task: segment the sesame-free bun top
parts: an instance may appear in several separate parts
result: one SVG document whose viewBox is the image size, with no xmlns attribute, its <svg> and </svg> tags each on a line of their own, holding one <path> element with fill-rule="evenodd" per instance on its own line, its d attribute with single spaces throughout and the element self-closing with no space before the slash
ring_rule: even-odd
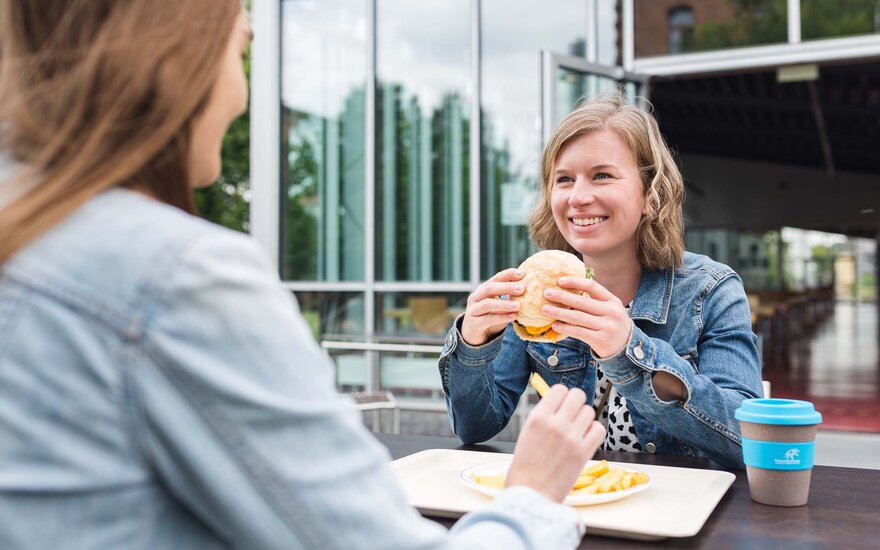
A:
<svg viewBox="0 0 880 550">
<path fill-rule="evenodd" d="M 526 274 L 521 282 L 525 285 L 524 294 L 519 297 L 520 309 L 514 323 L 514 328 L 518 336 L 524 340 L 540 342 L 556 342 L 566 337 L 554 332 L 549 326 L 556 320 L 541 313 L 541 307 L 548 302 L 544 297 L 544 290 L 549 288 L 562 290 L 579 294 L 559 287 L 558 280 L 562 277 L 585 277 L 585 266 L 582 260 L 573 254 L 558 250 L 546 250 L 537 253 L 526 259 L 518 268 Z"/>
</svg>

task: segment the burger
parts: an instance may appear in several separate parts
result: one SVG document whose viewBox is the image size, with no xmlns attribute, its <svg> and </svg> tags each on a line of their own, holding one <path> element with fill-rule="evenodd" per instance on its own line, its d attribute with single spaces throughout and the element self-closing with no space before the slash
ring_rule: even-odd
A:
<svg viewBox="0 0 880 550">
<path fill-rule="evenodd" d="M 541 310 L 543 305 L 549 303 L 544 297 L 545 288 L 557 289 L 576 294 L 581 293 L 558 287 L 558 280 L 563 277 L 579 277 L 592 278 L 592 268 L 585 268 L 583 261 L 573 254 L 558 250 L 546 250 L 537 253 L 526 259 L 518 268 L 525 274 L 521 282 L 525 285 L 524 294 L 518 298 L 521 307 L 513 324 L 516 334 L 522 339 L 528 341 L 555 343 L 566 337 L 554 331 L 551 326 L 557 319 L 544 315 Z"/>
</svg>

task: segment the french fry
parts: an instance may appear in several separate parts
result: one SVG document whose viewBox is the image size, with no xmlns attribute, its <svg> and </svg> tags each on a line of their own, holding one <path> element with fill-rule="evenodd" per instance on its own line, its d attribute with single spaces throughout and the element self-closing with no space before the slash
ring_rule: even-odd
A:
<svg viewBox="0 0 880 550">
<path fill-rule="evenodd" d="M 550 388 L 546 381 L 536 372 L 531 375 L 530 382 L 532 386 L 536 391 L 540 397 L 544 397 L 547 392 L 549 392 Z"/>
<path fill-rule="evenodd" d="M 622 468 L 615 468 L 610 470 L 606 475 L 596 480 L 595 484 L 596 486 L 596 492 L 601 493 L 610 492 L 616 490 L 616 486 L 622 479 L 624 471 Z"/>
<path fill-rule="evenodd" d="M 570 492 L 570 495 L 575 496 L 590 494 L 595 494 L 597 491 L 597 485 L 594 483 L 592 484 L 577 490 Z"/>
<path fill-rule="evenodd" d="M 587 475 L 580 475 L 576 481 L 572 489 L 572 491 L 585 487 L 592 484 L 595 480 L 595 477 Z"/>
<path fill-rule="evenodd" d="M 474 482 L 485 487 L 497 489 L 504 489 L 505 477 L 502 475 L 473 475 Z"/>
<path fill-rule="evenodd" d="M 609 463 L 605 460 L 601 460 L 601 461 L 586 467 L 583 469 L 580 475 L 583 476 L 592 476 L 597 478 L 603 475 L 608 472 L 609 468 Z"/>
<path fill-rule="evenodd" d="M 619 468 L 612 468 L 608 467 L 610 468 L 602 475 L 597 477 L 596 483 L 604 483 L 610 480 L 614 476 L 618 469 Z"/>
</svg>

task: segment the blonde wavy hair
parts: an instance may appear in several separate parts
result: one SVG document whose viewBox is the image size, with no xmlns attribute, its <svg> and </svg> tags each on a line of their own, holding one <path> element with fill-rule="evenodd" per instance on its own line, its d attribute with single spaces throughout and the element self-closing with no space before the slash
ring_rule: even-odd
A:
<svg viewBox="0 0 880 550">
<path fill-rule="evenodd" d="M 563 119 L 547 142 L 542 154 L 540 202 L 530 215 L 529 220 L 532 242 L 540 249 L 561 249 L 580 255 L 562 236 L 553 217 L 550 200 L 553 183 L 554 166 L 562 149 L 572 141 L 593 131 L 608 129 L 615 131 L 628 145 L 635 158 L 641 174 L 647 214 L 643 216 L 637 229 L 640 262 L 644 267 L 655 269 L 682 265 L 684 250 L 684 238 L 682 207 L 684 196 L 684 184 L 679 170 L 659 130 L 656 120 L 649 112 L 629 103 L 618 89 L 583 103 Z"/>
</svg>

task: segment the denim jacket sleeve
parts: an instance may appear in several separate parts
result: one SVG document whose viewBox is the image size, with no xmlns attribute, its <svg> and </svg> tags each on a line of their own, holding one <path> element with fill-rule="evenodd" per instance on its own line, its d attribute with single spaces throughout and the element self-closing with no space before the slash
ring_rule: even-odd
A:
<svg viewBox="0 0 880 550">
<path fill-rule="evenodd" d="M 466 444 L 483 442 L 498 434 L 510 420 L 528 383 L 530 371 L 526 342 L 518 338 L 510 325 L 502 334 L 480 346 L 471 346 L 464 341 L 459 332 L 463 315 L 458 317 L 449 332 L 440 358 L 439 367 L 451 426 L 455 434 Z"/>
<path fill-rule="evenodd" d="M 132 345 L 129 384 L 131 420 L 140 450 L 161 481 L 189 511 L 234 548 L 377 548 L 502 547 L 509 548 L 576 547 L 583 531 L 575 510 L 552 502 L 525 487 L 508 490 L 488 507 L 465 518 L 449 533 L 411 508 L 394 478 L 386 450 L 364 429 L 359 413 L 335 393 L 329 360 L 314 340 L 289 293 L 281 287 L 269 266 L 250 239 L 223 234 L 197 237 L 180 259 L 156 280 L 159 298 L 146 324 L 143 341 Z"/>
<path fill-rule="evenodd" d="M 597 359 L 604 372 L 631 406 L 661 430 L 698 449 L 717 462 L 727 467 L 743 468 L 740 429 L 734 413 L 743 399 L 761 396 L 760 363 L 750 322 L 749 306 L 741 282 L 732 272 L 698 298 L 699 321 L 702 325 L 693 362 L 678 355 L 671 345 L 664 340 L 650 337 L 636 325 L 626 347 L 613 357 Z M 678 377 L 687 389 L 684 401 L 663 401 L 653 392 L 652 375 L 660 370 Z"/>
</svg>

